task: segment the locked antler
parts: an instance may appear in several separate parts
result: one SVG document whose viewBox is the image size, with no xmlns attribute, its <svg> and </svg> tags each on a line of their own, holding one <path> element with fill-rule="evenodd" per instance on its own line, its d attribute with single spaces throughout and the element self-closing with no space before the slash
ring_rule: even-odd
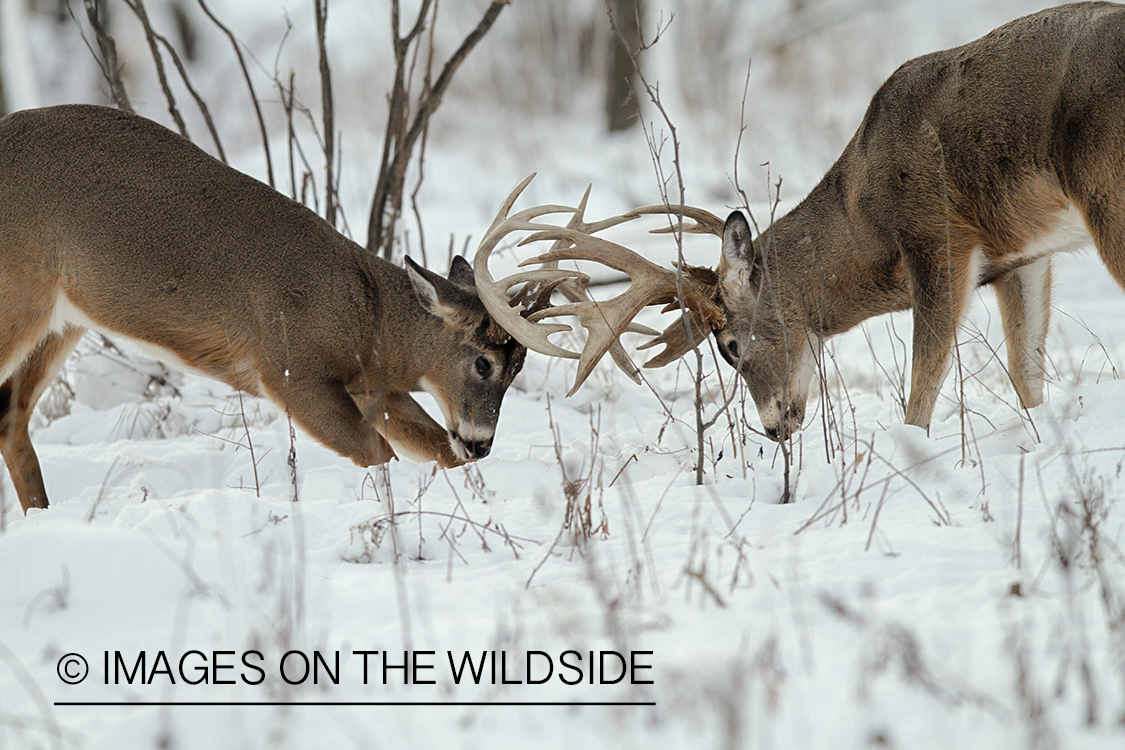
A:
<svg viewBox="0 0 1125 750">
<path fill-rule="evenodd" d="M 689 305 L 679 318 L 657 336 L 637 348 L 643 350 L 663 345 L 664 349 L 644 363 L 644 368 L 658 368 L 676 361 L 708 337 L 714 327 L 712 321 Z M 631 218 L 646 215 L 667 215 L 671 221 L 668 226 L 650 230 L 655 234 L 674 233 L 682 219 L 691 219 L 694 223 L 682 222 L 681 231 L 686 234 L 709 234 L 722 238 L 725 224 L 723 220 L 707 210 L 693 206 L 660 204 L 637 208 L 625 215 Z M 717 271 L 701 267 L 685 266 L 683 270 L 691 275 L 709 290 L 713 300 L 719 279 Z"/>
<path fill-rule="evenodd" d="M 576 208 L 554 205 L 535 206 L 509 215 L 516 200 L 535 174 L 522 181 L 507 197 L 477 249 L 474 264 L 478 294 L 495 321 L 528 348 L 550 356 L 580 359 L 573 386 L 568 395 L 575 393 L 607 350 L 625 373 L 638 381 L 637 371 L 617 340 L 623 332 L 638 332 L 658 337 L 652 343 L 665 343 L 669 347 L 645 366 L 666 358 L 675 338 L 667 329 L 663 335 L 632 322 L 636 314 L 647 305 L 664 303 L 667 310 L 679 308 L 681 302 L 709 327 L 724 325 L 722 309 L 713 300 L 715 288 L 713 271 L 685 267 L 683 273 L 657 265 L 617 243 L 593 235 L 598 232 L 647 214 L 670 212 L 669 207 L 647 207 L 595 222 L 587 222 L 584 217 L 589 188 Z M 539 269 L 518 272 L 496 281 L 488 270 L 488 258 L 502 238 L 515 231 L 531 232 L 519 246 L 548 239 L 555 242 L 547 253 L 523 261 L 520 266 L 539 264 Z M 593 301 L 588 292 L 589 276 L 580 272 L 557 268 L 560 260 L 585 260 L 597 262 L 622 272 L 631 279 L 626 291 L 607 301 Z M 570 326 L 543 320 L 573 314 L 588 333 L 581 354 L 561 347 L 547 339 L 555 333 L 572 330 Z M 683 227 L 686 232 L 721 232 L 722 221 L 698 208 L 683 213 L 697 223 Z M 523 284 L 514 299 L 531 304 L 532 310 L 525 318 L 509 303 L 508 290 Z M 572 215 L 565 227 L 534 221 L 541 216 L 566 212 Z M 546 301 L 556 289 L 568 299 L 568 304 L 550 307 Z"/>
</svg>

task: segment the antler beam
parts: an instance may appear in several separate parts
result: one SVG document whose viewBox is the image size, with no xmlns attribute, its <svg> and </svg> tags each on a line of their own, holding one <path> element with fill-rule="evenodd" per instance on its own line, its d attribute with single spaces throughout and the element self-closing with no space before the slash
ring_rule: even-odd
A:
<svg viewBox="0 0 1125 750">
<path fill-rule="evenodd" d="M 516 200 L 535 175 L 523 180 L 506 198 L 477 250 L 474 261 L 478 294 L 497 323 L 528 348 L 550 356 L 580 359 L 574 383 L 568 395 L 575 393 L 607 351 L 622 370 L 634 380 L 640 380 L 637 370 L 618 340 L 623 332 L 636 332 L 658 337 L 657 331 L 633 323 L 633 319 L 646 305 L 665 304 L 667 310 L 684 307 L 708 329 L 724 325 L 723 312 L 714 299 L 715 285 L 702 270 L 686 267 L 681 271 L 660 267 L 629 249 L 595 234 L 605 229 L 651 214 L 681 215 L 679 207 L 649 206 L 594 222 L 586 222 L 584 214 L 590 190 L 586 191 L 577 207 L 544 204 L 509 215 Z M 538 265 L 534 270 L 521 271 L 496 281 L 488 268 L 488 258 L 505 235 L 525 231 L 530 233 L 518 246 L 543 241 L 554 241 L 548 252 L 522 262 L 519 266 Z M 589 296 L 589 275 L 557 267 L 561 260 L 590 260 L 625 273 L 631 281 L 627 290 L 607 301 L 596 301 Z M 569 326 L 544 320 L 569 315 L 576 316 L 588 335 L 581 353 L 565 349 L 547 340 L 555 333 L 574 330 Z M 687 233 L 722 233 L 722 220 L 703 210 L 684 206 L 681 214 L 693 222 L 682 226 Z M 568 304 L 529 311 L 525 318 L 510 305 L 508 290 L 521 285 L 516 300 L 547 299 L 555 289 L 567 298 Z M 558 213 L 572 214 L 565 227 L 534 221 L 540 217 Z M 653 341 L 668 344 L 668 330 Z M 674 226 L 653 230 L 657 233 L 674 231 Z M 652 361 L 666 357 L 668 349 Z"/>
</svg>

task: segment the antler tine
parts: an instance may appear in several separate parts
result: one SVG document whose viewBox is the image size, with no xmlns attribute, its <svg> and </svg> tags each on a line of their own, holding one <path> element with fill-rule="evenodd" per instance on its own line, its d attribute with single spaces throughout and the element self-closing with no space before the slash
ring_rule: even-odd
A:
<svg viewBox="0 0 1125 750">
<path fill-rule="evenodd" d="M 570 326 L 562 324 L 535 324 L 521 317 L 518 311 L 508 306 L 507 289 L 522 282 L 550 283 L 561 277 L 565 280 L 576 278 L 575 272 L 552 269 L 522 272 L 498 281 L 494 279 L 488 266 L 488 259 L 501 240 L 513 231 L 532 231 L 550 229 L 550 225 L 532 222 L 540 216 L 555 213 L 574 213 L 576 208 L 551 204 L 533 207 L 508 215 L 519 196 L 534 177 L 533 172 L 513 189 L 501 206 L 475 253 L 473 265 L 478 295 L 495 322 L 524 346 L 549 356 L 572 359 L 579 359 L 579 354 L 552 343 L 548 338 L 551 334 L 573 330 Z"/>
<path fill-rule="evenodd" d="M 502 203 L 498 211 L 486 232 L 486 236 L 492 233 L 507 218 L 510 211 L 515 202 L 529 183 L 533 180 L 537 173 L 533 172 L 525 178 L 513 189 Z"/>
<path fill-rule="evenodd" d="M 660 368 L 675 361 L 707 339 L 710 334 L 710 327 L 703 317 L 689 310 L 683 313 L 659 335 L 637 347 L 641 350 L 663 345 L 665 348 L 644 363 L 644 368 Z M 684 325 L 685 315 L 691 327 L 691 340 L 688 340 Z"/>
<path fill-rule="evenodd" d="M 658 266 L 629 249 L 611 241 L 569 229 L 541 230 L 527 237 L 521 244 L 548 239 L 556 240 L 554 249 L 540 256 L 524 261 L 521 266 L 536 263 L 556 263 L 560 260 L 592 260 L 626 273 L 632 281 L 626 291 L 606 302 L 581 301 L 540 311 L 529 317 L 534 321 L 564 315 L 575 315 L 587 332 L 587 342 L 581 354 L 572 394 L 578 389 L 604 354 L 609 350 L 637 313 L 647 305 L 677 300 L 681 291 L 687 306 L 712 324 L 723 325 L 722 309 L 711 299 L 711 289 L 689 276 Z"/>
<path fill-rule="evenodd" d="M 491 252 L 502 238 L 513 231 L 544 229 L 556 228 L 551 225 L 533 223 L 531 220 L 540 216 L 557 213 L 566 213 L 573 214 L 579 210 L 574 207 L 556 204 L 547 204 L 530 207 L 509 216 L 512 206 L 537 173 L 532 173 L 517 185 L 505 199 L 481 241 L 474 259 L 480 256 L 483 249 L 488 245 L 486 254 Z"/>
<path fill-rule="evenodd" d="M 595 222 L 586 222 L 584 215 L 590 193 L 588 186 L 577 207 L 550 205 L 533 207 L 511 214 L 513 205 L 534 175 L 521 182 L 507 197 L 477 249 L 474 260 L 478 294 L 494 320 L 516 340 L 531 349 L 550 356 L 579 359 L 574 383 L 568 395 L 577 391 L 607 351 L 619 367 L 634 380 L 639 380 L 639 371 L 618 340 L 626 330 L 664 338 L 668 336 L 632 322 L 633 317 L 646 306 L 659 303 L 682 304 L 705 325 L 722 326 L 725 322 L 721 307 L 713 301 L 714 285 L 692 273 L 660 267 L 629 249 L 593 234 L 648 214 L 681 213 L 680 207 L 648 206 Z M 538 269 L 518 272 L 496 281 L 488 268 L 488 258 L 503 237 L 515 231 L 530 232 L 518 245 L 553 239 L 550 250 L 519 265 L 540 264 Z M 560 260 L 585 260 L 597 262 L 629 275 L 630 285 L 623 293 L 601 303 L 590 298 L 587 274 L 557 268 Z M 552 286 L 566 297 L 569 304 L 538 310 L 524 318 L 508 304 L 507 290 L 520 284 L 540 286 L 535 296 Z M 549 342 L 548 336 L 573 329 L 569 326 L 544 321 L 564 315 L 575 315 L 588 334 L 581 354 Z M 722 233 L 722 221 L 705 210 L 685 207 L 682 214 L 696 222 L 684 227 L 685 231 Z M 549 213 L 571 213 L 565 228 L 534 220 Z M 663 359 L 668 350 L 655 359 Z"/>
<path fill-rule="evenodd" d="M 636 218 L 623 215 L 612 217 L 595 222 L 585 222 L 584 214 L 593 185 L 588 185 L 576 209 L 566 227 L 585 234 L 592 234 Z M 608 351 L 616 366 L 638 385 L 641 381 L 639 369 L 629 356 L 620 342 L 618 337 L 610 343 Z M 594 303 L 585 282 L 567 279 L 558 284 L 557 289 L 570 303 Z M 655 330 L 639 324 L 631 323 L 624 332 L 639 333 L 652 336 L 657 334 Z M 557 239 L 550 250 L 563 249 L 568 243 L 567 239 Z M 557 268 L 558 260 L 548 260 L 541 262 L 544 268 Z M 581 361 L 578 373 L 582 372 Z"/>
<path fill-rule="evenodd" d="M 691 224 L 685 223 L 683 229 L 684 233 L 697 234 L 711 234 L 722 238 L 725 221 L 705 209 L 686 205 L 665 205 L 652 205 L 634 209 L 624 215 L 630 219 L 643 215 L 666 214 L 675 218 L 681 215 L 686 219 L 690 219 L 696 222 Z M 672 233 L 675 227 L 668 226 L 651 230 L 651 233 L 658 234 Z"/>
<path fill-rule="evenodd" d="M 711 299 L 710 285 L 701 283 L 686 271 L 682 273 L 657 265 L 629 249 L 609 240 L 580 233 L 570 229 L 556 228 L 537 231 L 523 240 L 520 245 L 544 239 L 564 240 L 562 248 L 558 241 L 550 252 L 522 261 L 520 266 L 564 260 L 591 260 L 627 274 L 632 281 L 630 289 L 614 300 L 624 297 L 635 289 L 642 289 L 651 293 L 645 305 L 677 300 L 681 286 L 687 307 L 697 310 L 713 323 L 722 324 L 723 314 L 720 307 Z"/>
<path fill-rule="evenodd" d="M 567 282 L 575 282 L 580 285 L 588 284 L 589 276 L 579 271 L 554 268 L 543 268 L 514 273 L 494 283 L 506 292 L 517 285 L 524 284 L 549 284 L 556 288 Z"/>
</svg>

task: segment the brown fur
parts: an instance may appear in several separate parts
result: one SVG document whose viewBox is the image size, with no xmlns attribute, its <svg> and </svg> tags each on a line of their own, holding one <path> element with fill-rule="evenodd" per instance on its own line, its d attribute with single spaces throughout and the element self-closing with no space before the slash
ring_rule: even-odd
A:
<svg viewBox="0 0 1125 750">
<path fill-rule="evenodd" d="M 305 207 L 211 158 L 188 141 L 149 120 L 112 109 L 75 105 L 18 112 L 0 121 L 0 447 L 24 508 L 47 506 L 47 495 L 26 426 L 34 404 L 85 330 L 76 322 L 58 330 L 59 301 L 65 300 L 96 328 L 160 347 L 190 367 L 238 389 L 264 396 L 289 409 L 295 421 L 316 439 L 362 466 L 383 463 L 396 455 L 388 439 L 414 454 L 450 467 L 488 453 L 502 396 L 522 361 L 522 347 L 496 344 L 484 335 L 486 314 L 462 262 L 451 269 L 450 280 L 414 268 L 409 272 L 378 259 L 340 234 Z M 425 381 L 444 397 L 449 429 L 437 425 L 408 395 Z M 493 370 L 485 379 L 473 367 L 484 356 Z M 422 297 L 441 302 L 431 310 Z"/>
<path fill-rule="evenodd" d="M 808 387 L 799 371 L 806 344 L 815 352 L 821 341 L 878 314 L 903 309 L 914 310 L 913 360 L 906 422 L 928 427 L 969 289 L 990 283 L 997 291 L 1004 320 L 1011 378 L 1025 408 L 1041 402 L 1050 277 L 1047 255 L 1073 240 L 1027 255 L 1028 248 L 1062 225 L 1063 209 L 1077 209 L 1108 270 L 1125 285 L 1125 6 L 1098 2 L 1060 6 L 1015 21 L 966 46 L 920 57 L 901 66 L 876 93 L 859 128 L 837 162 L 805 200 L 750 244 L 748 240 L 732 253 L 735 268 L 720 271 L 720 290 L 730 323 L 716 332 L 723 354 L 746 378 L 768 433 L 782 440 L 801 426 Z"/>
</svg>

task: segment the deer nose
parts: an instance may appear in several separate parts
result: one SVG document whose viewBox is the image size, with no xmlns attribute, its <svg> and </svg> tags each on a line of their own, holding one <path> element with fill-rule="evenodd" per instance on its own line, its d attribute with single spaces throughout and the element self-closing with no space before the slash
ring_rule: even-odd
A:
<svg viewBox="0 0 1125 750">
<path fill-rule="evenodd" d="M 492 439 L 467 440 L 459 434 L 453 433 L 456 440 L 460 443 L 464 450 L 468 460 L 477 460 L 485 457 L 489 454 L 491 449 Z"/>
<path fill-rule="evenodd" d="M 781 415 L 779 423 L 776 427 L 765 427 L 764 432 L 770 439 L 780 442 L 788 439 L 796 432 L 800 430 L 803 419 L 803 408 L 792 403 L 783 408 L 780 401 L 778 405 Z"/>
<path fill-rule="evenodd" d="M 489 454 L 491 446 L 491 441 L 471 441 L 463 443 L 469 458 L 474 460 L 484 458 Z"/>
</svg>

